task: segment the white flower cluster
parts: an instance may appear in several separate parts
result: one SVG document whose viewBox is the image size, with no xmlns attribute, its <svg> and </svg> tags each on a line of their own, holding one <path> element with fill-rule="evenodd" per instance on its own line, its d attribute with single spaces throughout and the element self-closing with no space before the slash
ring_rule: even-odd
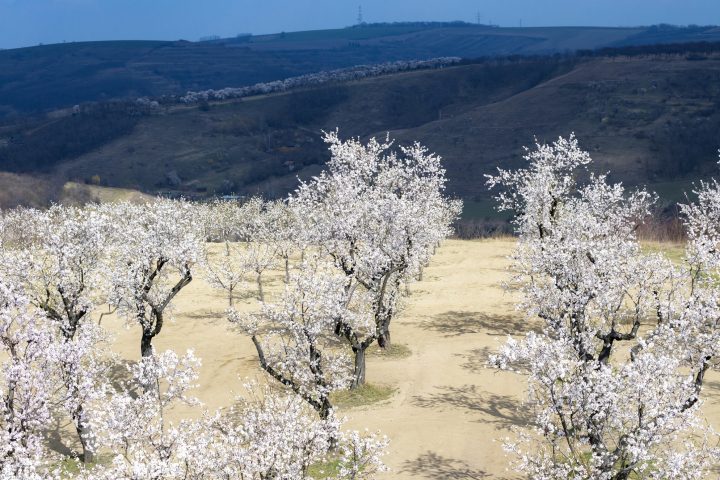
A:
<svg viewBox="0 0 720 480">
<path fill-rule="evenodd" d="M 413 70 L 440 68 L 460 62 L 462 59 L 458 57 L 440 57 L 427 60 L 396 61 L 372 65 L 361 65 L 345 68 L 308 74 L 270 82 L 260 83 L 244 87 L 229 87 L 217 90 L 211 89 L 197 92 L 191 91 L 179 98 L 181 102 L 189 104 L 205 101 L 233 99 L 286 91 L 296 88 L 320 85 L 333 82 L 343 82 Z"/>
<path fill-rule="evenodd" d="M 703 421 L 698 408 L 706 370 L 714 366 L 720 347 L 720 288 L 718 284 L 720 196 L 717 183 L 701 185 L 698 203 L 682 206 L 689 237 L 685 262 L 677 266 L 661 255 L 643 252 L 634 231 L 647 215 L 655 198 L 643 190 L 627 194 L 621 185 L 608 184 L 605 177 L 582 171 L 591 161 L 572 136 L 527 152 L 528 168 L 516 171 L 501 170 L 487 182 L 505 189 L 499 196 L 501 208 L 515 210 L 519 244 L 513 260 L 523 299 L 518 308 L 530 319 L 540 319 L 543 330 L 520 339 L 511 339 L 491 361 L 494 366 L 527 374 L 529 389 L 528 406 L 535 415 L 533 424 L 519 430 L 517 440 L 507 442 L 506 449 L 518 455 L 518 468 L 533 479 L 688 479 L 702 478 L 720 458 L 716 435 Z"/>
</svg>

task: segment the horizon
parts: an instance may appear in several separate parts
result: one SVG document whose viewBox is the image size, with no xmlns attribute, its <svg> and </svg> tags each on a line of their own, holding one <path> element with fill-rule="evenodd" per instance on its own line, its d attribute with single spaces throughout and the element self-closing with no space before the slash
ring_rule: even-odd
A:
<svg viewBox="0 0 720 480">
<path fill-rule="evenodd" d="M 469 0 L 449 0 L 445 2 L 420 2 L 408 0 L 357 0 L 352 2 L 269 0 L 264 8 L 253 8 L 248 1 L 216 0 L 207 3 L 196 0 L 156 0 L 149 4 L 136 0 L 0 0 L 0 49 L 10 49 L 70 42 L 137 40 L 175 41 L 179 40 L 198 41 L 205 37 L 229 38 L 247 32 L 255 36 L 289 32 L 341 29 L 358 24 L 360 19 L 365 23 L 420 22 L 442 22 L 459 21 L 510 28 L 590 27 L 621 28 L 644 27 L 661 24 L 680 26 L 697 25 L 716 25 L 720 23 L 720 3 L 710 0 L 689 0 L 680 5 L 673 0 L 635 0 L 631 2 L 616 0 L 578 2 L 573 0 L 544 1 L 530 0 L 510 0 L 501 5 Z"/>
<path fill-rule="evenodd" d="M 0 46 L 0 51 L 7 50 L 13 50 L 74 43 L 130 42 L 183 42 L 198 43 L 210 41 L 226 40 L 247 34 L 253 37 L 259 37 L 291 33 L 342 30 L 361 26 L 357 25 L 351 25 L 316 29 L 263 32 L 259 33 L 241 32 L 232 36 L 217 36 L 217 38 L 209 38 L 214 36 L 207 36 L 196 38 L 175 38 L 171 39 L 149 38 L 109 38 L 82 40 L 66 40 L 55 42 L 33 44 L 7 48 Z M 639 29 L 660 26 L 666 26 L 676 28 L 702 27 L 707 28 L 720 27 L 720 24 L 674 24 L 662 23 L 658 24 L 614 26 L 610 25 L 556 25 L 518 26 L 505 26 L 494 24 L 475 24 L 461 20 L 431 21 L 420 20 L 416 21 L 371 22 L 363 22 L 362 26 L 371 26 L 386 24 L 425 23 L 429 24 L 438 23 L 464 23 L 470 25 L 491 28 L 496 28 L 525 30 L 553 28 L 554 29 L 571 28 L 594 29 Z"/>
</svg>

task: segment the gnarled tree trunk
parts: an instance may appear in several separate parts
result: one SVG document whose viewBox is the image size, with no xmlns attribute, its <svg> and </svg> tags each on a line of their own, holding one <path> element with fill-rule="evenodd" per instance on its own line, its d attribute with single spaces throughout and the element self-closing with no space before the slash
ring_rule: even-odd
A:
<svg viewBox="0 0 720 480">
<path fill-rule="evenodd" d="M 152 339 L 154 336 L 152 333 L 145 330 L 143 330 L 141 341 L 141 357 L 144 358 L 151 357 L 153 353 L 152 343 Z"/>
<path fill-rule="evenodd" d="M 88 420 L 87 415 L 81 403 L 80 403 L 73 413 L 73 421 L 75 425 L 75 428 L 81 443 L 82 449 L 82 459 L 83 463 L 88 464 L 95 462 L 94 439 L 94 434 Z"/>
<path fill-rule="evenodd" d="M 351 389 L 355 389 L 365 384 L 366 380 L 366 348 L 363 348 L 362 345 L 357 348 L 353 346 L 354 360 L 354 365 L 353 380 L 351 385 Z"/>
</svg>

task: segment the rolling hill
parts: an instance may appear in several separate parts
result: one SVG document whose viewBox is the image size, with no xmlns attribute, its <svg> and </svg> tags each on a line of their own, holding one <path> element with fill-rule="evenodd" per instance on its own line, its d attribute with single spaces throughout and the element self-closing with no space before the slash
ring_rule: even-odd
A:
<svg viewBox="0 0 720 480">
<path fill-rule="evenodd" d="M 245 86 L 325 70 L 391 61 L 450 56 L 469 58 L 515 55 L 538 55 L 615 46 L 720 40 L 720 29 L 713 27 L 690 27 L 682 28 L 667 26 L 627 28 L 556 27 L 538 28 L 501 28 L 455 22 L 451 23 L 411 23 L 362 25 L 340 29 L 249 36 L 205 42 L 121 41 L 66 43 L 0 51 L 0 118 L 42 112 L 86 102 L 149 96 L 180 95 L 190 90 Z"/>
<path fill-rule="evenodd" d="M 416 71 L 267 95 L 200 105 L 171 105 L 146 114 L 101 109 L 0 128 L 0 168 L 21 175 L 43 175 L 58 182 L 71 181 L 193 197 L 233 193 L 281 196 L 293 189 L 298 178 L 316 174 L 328 157 L 320 132 L 339 128 L 342 136 L 384 136 L 387 132 L 401 144 L 418 140 L 445 158 L 451 193 L 469 201 L 468 216 L 488 216 L 488 194 L 483 185 L 484 175 L 499 166 L 520 166 L 524 146 L 532 144 L 534 136 L 543 141 L 574 132 L 596 160 L 597 171 L 613 171 L 613 179 L 656 186 L 668 200 L 677 200 L 693 179 L 715 174 L 720 126 L 720 52 L 703 54 L 536 58 L 467 64 L 435 70 Z"/>
</svg>

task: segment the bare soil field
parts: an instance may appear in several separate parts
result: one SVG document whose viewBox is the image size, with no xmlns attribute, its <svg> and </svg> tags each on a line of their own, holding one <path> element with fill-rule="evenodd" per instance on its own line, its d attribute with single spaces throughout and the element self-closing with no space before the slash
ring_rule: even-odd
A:
<svg viewBox="0 0 720 480">
<path fill-rule="evenodd" d="M 339 410 L 351 427 L 382 431 L 391 441 L 386 463 L 392 468 L 383 478 L 401 479 L 507 479 L 520 478 L 508 468 L 510 460 L 502 450 L 502 439 L 512 435 L 511 426 L 525 424 L 528 418 L 523 406 L 525 383 L 521 376 L 485 368 L 487 355 L 497 349 L 509 335 L 519 335 L 539 325 L 527 323 L 514 307 L 516 298 L 501 286 L 509 277 L 507 256 L 512 252 L 514 240 L 505 239 L 474 241 L 449 240 L 444 243 L 425 271 L 423 281 L 413 284 L 401 315 L 393 323 L 393 342 L 407 346 L 411 353 L 407 358 L 382 358 L 376 354 L 368 358 L 368 383 L 376 385 L 386 385 L 396 389 L 390 399 L 372 405 Z M 158 350 L 173 349 L 179 353 L 191 348 L 202 360 L 198 389 L 193 393 L 211 409 L 232 405 L 234 397 L 242 392 L 242 382 L 249 377 L 271 382 L 259 368 L 255 351 L 250 339 L 235 331 L 225 317 L 227 298 L 198 277 L 177 297 L 173 321 L 168 323 L 154 342 Z M 133 325 L 126 329 L 122 320 L 106 316 L 102 323 L 116 335 L 111 348 L 129 361 L 137 361 L 140 355 L 139 328 Z M 714 374 L 709 376 L 705 393 L 705 410 L 714 426 L 720 426 L 720 376 Z M 236 308 L 249 311 L 257 308 L 254 286 L 251 282 L 244 291 L 244 297 L 236 302 Z M 282 288 L 282 272 L 270 274 L 266 283 L 268 300 Z M 178 411 L 175 416 L 192 414 L 192 410 Z"/>
</svg>

